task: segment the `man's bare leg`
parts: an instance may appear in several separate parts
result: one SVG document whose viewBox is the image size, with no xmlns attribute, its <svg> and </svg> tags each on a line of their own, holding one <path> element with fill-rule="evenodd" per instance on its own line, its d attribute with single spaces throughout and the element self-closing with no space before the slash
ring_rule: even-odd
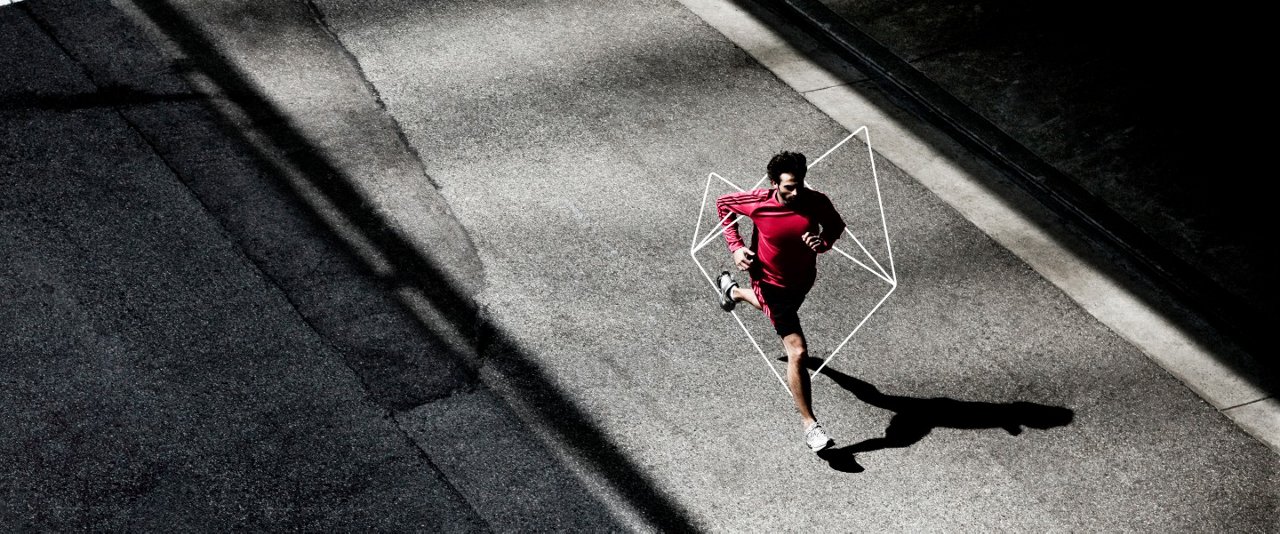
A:
<svg viewBox="0 0 1280 534">
<path fill-rule="evenodd" d="M 812 408 L 810 377 L 804 365 L 804 361 L 807 357 L 807 343 L 802 333 L 792 333 L 783 337 L 782 342 L 788 358 L 788 385 L 792 393 L 795 404 L 802 418 L 802 425 L 806 429 L 816 421 Z"/>
<path fill-rule="evenodd" d="M 806 428 L 816 420 L 813 414 L 812 409 L 810 378 L 804 364 L 807 353 L 807 343 L 802 333 L 791 333 L 781 339 L 788 359 L 788 385 L 792 393 L 795 404 L 802 418 L 802 425 Z M 762 307 L 754 291 L 740 287 L 734 287 L 729 294 L 736 301 L 745 302 L 762 311 Z"/>
<path fill-rule="evenodd" d="M 734 300 L 748 303 L 758 310 L 762 310 L 762 307 L 753 291 L 739 287 L 734 287 L 731 291 L 731 296 Z"/>
</svg>

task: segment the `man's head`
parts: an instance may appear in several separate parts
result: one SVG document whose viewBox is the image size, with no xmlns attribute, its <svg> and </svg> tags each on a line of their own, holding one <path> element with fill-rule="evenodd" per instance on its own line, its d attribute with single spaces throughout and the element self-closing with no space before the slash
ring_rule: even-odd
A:
<svg viewBox="0 0 1280 534">
<path fill-rule="evenodd" d="M 797 152 L 783 151 L 773 156 L 767 166 L 767 173 L 770 181 L 777 190 L 778 200 L 784 204 L 789 204 L 794 201 L 803 189 L 805 176 L 807 172 L 807 162 L 804 155 Z"/>
</svg>

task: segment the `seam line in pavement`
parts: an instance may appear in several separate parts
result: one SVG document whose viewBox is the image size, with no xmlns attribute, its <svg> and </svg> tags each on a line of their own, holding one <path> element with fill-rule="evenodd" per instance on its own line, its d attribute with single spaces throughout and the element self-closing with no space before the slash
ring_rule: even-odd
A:
<svg viewBox="0 0 1280 534">
<path fill-rule="evenodd" d="M 1220 411 L 1225 412 L 1238 408 L 1258 403 L 1272 398 L 1274 397 L 1268 396 L 1263 397 L 1239 404 L 1221 409 Z"/>
<path fill-rule="evenodd" d="M 312 0 L 302 0 L 319 28 L 331 39 L 335 46 L 351 65 L 362 82 L 373 97 L 375 103 L 381 109 L 393 126 L 393 130 L 407 151 L 421 164 L 423 159 L 415 147 L 410 141 L 403 127 L 392 113 L 388 109 L 378 89 L 369 79 L 357 57 L 350 51 L 337 34 L 330 26 L 324 13 L 318 5 Z M 440 185 L 426 172 L 424 166 L 422 176 L 435 190 L 441 190 Z"/>
<path fill-rule="evenodd" d="M 821 91 L 837 87 L 848 86 L 852 84 L 847 82 L 846 83 L 842 83 L 825 86 L 804 91 L 800 92 L 803 94 L 807 94 L 819 91 Z"/>
<path fill-rule="evenodd" d="M 435 190 L 439 193 L 445 212 L 456 224 L 461 237 L 465 239 L 467 248 L 476 253 L 479 249 L 470 231 L 454 214 L 448 201 L 443 195 L 440 184 L 427 172 L 424 158 L 407 134 L 402 124 L 387 106 L 378 88 L 369 78 L 359 59 L 346 45 L 336 31 L 329 25 L 327 17 L 322 9 L 312 0 L 302 0 L 317 26 L 331 41 L 336 49 L 342 54 L 373 99 L 375 104 L 391 125 L 391 129 L 400 141 L 401 146 L 416 163 L 420 176 Z"/>
<path fill-rule="evenodd" d="M 388 419 L 407 444 L 418 453 L 419 457 L 432 470 L 438 474 L 440 479 L 461 499 L 469 506 L 475 517 L 483 523 L 489 532 L 497 532 L 493 525 L 485 516 L 480 509 L 454 481 L 438 466 L 433 462 L 428 452 L 418 444 L 395 416 L 395 413 L 388 409 L 384 409 L 384 418 Z M 433 401 L 423 403 L 428 404 Z"/>
</svg>

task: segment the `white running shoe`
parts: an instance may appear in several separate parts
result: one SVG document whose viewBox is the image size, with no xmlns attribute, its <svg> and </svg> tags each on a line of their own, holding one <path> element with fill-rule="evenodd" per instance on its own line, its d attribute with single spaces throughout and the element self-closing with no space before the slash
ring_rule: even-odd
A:
<svg viewBox="0 0 1280 534">
<path fill-rule="evenodd" d="M 736 305 L 736 300 L 732 297 L 731 292 L 733 288 L 738 286 L 728 271 L 724 271 L 718 276 L 717 284 L 720 291 L 720 304 L 723 310 L 728 311 L 732 311 Z"/>
<path fill-rule="evenodd" d="M 816 421 L 805 430 L 805 441 L 808 447 L 814 452 L 819 452 L 833 444 L 833 440 L 828 436 L 823 427 Z"/>
</svg>

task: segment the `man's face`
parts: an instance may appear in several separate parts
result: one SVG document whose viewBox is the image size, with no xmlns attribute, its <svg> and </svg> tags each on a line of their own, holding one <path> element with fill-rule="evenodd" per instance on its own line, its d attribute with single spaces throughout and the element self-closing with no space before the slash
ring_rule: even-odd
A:
<svg viewBox="0 0 1280 534">
<path fill-rule="evenodd" d="M 779 175 L 779 181 L 777 187 L 778 200 L 785 205 L 791 205 L 799 196 L 803 188 L 803 179 L 796 178 L 792 173 L 783 173 Z"/>
</svg>

